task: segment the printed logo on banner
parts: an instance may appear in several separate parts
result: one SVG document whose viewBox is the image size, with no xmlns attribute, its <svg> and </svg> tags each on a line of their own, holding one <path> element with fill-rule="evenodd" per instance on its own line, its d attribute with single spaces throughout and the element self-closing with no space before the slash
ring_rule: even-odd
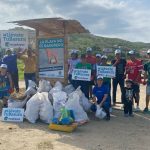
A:
<svg viewBox="0 0 150 150">
<path fill-rule="evenodd" d="M 97 76 L 100 75 L 104 77 L 113 78 L 116 76 L 116 67 L 110 66 L 97 66 Z"/>
<path fill-rule="evenodd" d="M 88 81 L 90 81 L 91 77 L 91 70 L 87 69 L 73 69 L 72 75 L 72 79 L 75 80 Z"/>
<path fill-rule="evenodd" d="M 24 109 L 18 108 L 3 108 L 2 113 L 2 121 L 17 122 L 23 122 L 24 113 Z"/>
</svg>

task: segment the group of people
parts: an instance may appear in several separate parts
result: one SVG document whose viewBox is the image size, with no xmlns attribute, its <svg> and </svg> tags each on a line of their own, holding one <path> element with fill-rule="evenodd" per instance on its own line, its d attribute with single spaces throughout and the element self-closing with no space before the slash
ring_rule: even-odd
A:
<svg viewBox="0 0 150 150">
<path fill-rule="evenodd" d="M 18 72 L 17 59 L 21 59 L 23 61 L 24 65 L 24 76 L 26 88 L 28 87 L 28 80 L 31 80 L 36 81 L 36 54 L 34 54 L 30 47 L 29 49 L 25 49 L 24 51 L 20 52 L 21 51 L 15 52 L 12 49 L 8 49 L 7 48 L 6 53 L 3 57 L 0 63 L 0 99 L 4 99 L 11 94 L 14 90 L 15 89 L 18 94 L 19 90 L 19 79 Z M 7 105 L 6 101 L 4 104 L 5 105 Z"/>
<path fill-rule="evenodd" d="M 80 86 L 82 91 L 88 99 L 91 99 L 93 104 L 91 108 L 92 111 L 96 111 L 97 106 L 103 108 L 107 115 L 107 119 L 110 120 L 110 109 L 112 105 L 116 106 L 116 95 L 118 83 L 120 85 L 121 93 L 121 103 L 124 104 L 124 116 L 133 116 L 132 109 L 133 104 L 134 106 L 134 99 L 136 104 L 136 110 L 140 110 L 139 106 L 140 94 L 140 83 L 146 85 L 146 106 L 143 112 L 148 112 L 149 101 L 150 97 L 150 60 L 146 64 L 142 64 L 142 61 L 136 58 L 135 50 L 131 50 L 128 52 L 130 59 L 128 61 L 121 56 L 121 49 L 115 49 L 114 59 L 108 62 L 108 56 L 99 54 L 93 55 L 92 52 L 92 48 L 88 47 L 85 54 L 81 54 L 80 59 L 78 55 L 78 50 L 71 50 L 71 57 L 68 61 L 68 79 L 71 84 L 76 88 Z M 6 50 L 6 54 L 2 59 L 0 63 L 0 100 L 8 96 L 15 90 L 19 93 L 19 85 L 18 83 L 19 79 L 18 74 L 17 59 L 21 59 L 24 63 L 24 77 L 25 81 L 26 89 L 28 88 L 28 80 L 36 81 L 36 62 L 37 54 L 29 48 L 23 51 L 13 52 L 13 50 L 9 49 Z M 72 74 L 74 69 L 87 69 L 91 70 L 91 81 L 72 80 Z M 97 66 L 111 66 L 116 67 L 116 74 L 114 78 L 104 77 L 97 73 Z M 150 50 L 147 51 L 148 58 L 150 58 Z M 143 70 L 144 71 L 143 78 L 142 76 Z M 112 89 L 112 95 L 111 92 L 111 87 Z"/>
<path fill-rule="evenodd" d="M 150 96 L 150 62 L 146 63 L 147 64 L 142 64 L 142 61 L 136 58 L 136 54 L 134 50 L 130 50 L 128 53 L 130 60 L 127 61 L 126 59 L 122 58 L 120 49 L 116 49 L 115 51 L 114 58 L 112 61 L 108 62 L 108 57 L 105 55 L 98 54 L 94 55 L 92 53 L 92 48 L 87 47 L 85 54 L 81 54 L 80 59 L 78 56 L 78 50 L 72 50 L 71 53 L 71 57 L 68 61 L 68 69 L 69 67 L 68 76 L 69 81 L 76 89 L 79 85 L 80 86 L 82 91 L 88 99 L 92 99 L 93 103 L 94 101 L 94 106 L 91 107 L 91 110 L 96 111 L 96 105 L 97 105 L 103 108 L 107 114 L 107 118 L 109 121 L 110 117 L 109 110 L 110 109 L 112 105 L 116 106 L 116 95 L 118 83 L 120 85 L 121 93 L 121 103 L 124 104 L 124 115 L 127 116 L 133 116 L 132 109 L 134 104 L 134 100 L 135 100 L 136 106 L 136 111 L 140 110 L 139 106 L 140 94 L 140 84 L 147 84 L 146 91 L 146 106 L 144 110 L 144 112 L 148 112 L 148 108 Z M 91 81 L 87 81 L 73 80 L 72 77 L 73 69 L 90 69 L 91 71 Z M 97 66 L 111 66 L 116 67 L 116 74 L 114 78 L 104 77 L 98 74 L 97 73 Z M 148 58 L 150 58 L 150 50 L 147 51 Z M 111 92 L 111 87 L 112 89 L 112 95 Z M 144 75 L 142 74 L 143 72 L 144 70 Z M 111 81 L 112 79 L 112 83 L 111 85 Z"/>
</svg>

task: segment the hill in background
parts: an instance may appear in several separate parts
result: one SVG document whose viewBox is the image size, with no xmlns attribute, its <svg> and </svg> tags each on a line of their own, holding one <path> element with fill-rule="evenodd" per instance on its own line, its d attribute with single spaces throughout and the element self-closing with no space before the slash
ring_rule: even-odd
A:
<svg viewBox="0 0 150 150">
<path fill-rule="evenodd" d="M 115 38 L 110 38 L 97 36 L 90 34 L 76 34 L 69 36 L 69 46 L 68 44 L 69 49 L 78 49 L 82 51 L 86 51 L 84 50 L 88 47 L 92 47 L 94 51 L 101 51 L 105 48 L 110 48 L 115 49 L 119 46 L 123 50 L 135 49 L 136 50 L 139 52 L 139 51 L 146 50 L 150 48 L 150 43 L 136 42 L 132 42 L 121 39 Z"/>
</svg>

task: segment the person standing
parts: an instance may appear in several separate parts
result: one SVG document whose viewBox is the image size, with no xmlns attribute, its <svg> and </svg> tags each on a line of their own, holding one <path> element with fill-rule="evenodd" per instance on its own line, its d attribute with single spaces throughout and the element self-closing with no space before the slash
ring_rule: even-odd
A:
<svg viewBox="0 0 150 150">
<path fill-rule="evenodd" d="M 18 58 L 22 60 L 23 60 L 24 66 L 24 77 L 26 88 L 27 90 L 28 86 L 28 81 L 31 80 L 35 82 L 36 82 L 36 57 L 37 57 L 35 53 L 31 50 L 31 48 L 27 49 L 25 49 L 22 53 L 18 53 Z M 24 54 L 27 53 L 27 55 Z"/>
<path fill-rule="evenodd" d="M 92 68 L 91 73 L 91 80 L 89 88 L 90 97 L 92 97 L 92 87 L 94 84 L 94 72 L 93 68 L 96 63 L 96 57 L 92 55 L 92 48 L 88 47 L 87 46 L 86 53 L 86 62 L 90 64 L 91 64 Z"/>
<path fill-rule="evenodd" d="M 124 87 L 123 99 L 125 100 L 123 100 L 124 106 L 124 116 L 126 117 L 131 116 L 129 117 L 133 117 L 133 113 L 132 109 L 133 103 L 134 90 L 132 84 L 133 84 L 132 80 L 126 80 L 126 87 Z"/>
<path fill-rule="evenodd" d="M 118 84 L 120 85 L 121 93 L 121 101 L 123 104 L 123 96 L 124 86 L 125 74 L 126 60 L 122 58 L 121 57 L 121 51 L 120 49 L 116 49 L 115 52 L 115 59 L 112 60 L 111 63 L 115 68 L 116 66 L 116 76 L 117 77 L 113 78 L 113 83 L 112 81 L 113 87 L 113 93 L 112 91 L 113 95 L 112 97 L 113 99 L 113 105 L 117 104 L 116 103 L 116 93 Z"/>
<path fill-rule="evenodd" d="M 104 77 L 103 80 L 103 84 L 105 84 L 108 88 L 109 89 L 108 98 L 110 102 L 110 109 L 111 107 L 111 78 L 109 77 Z M 111 66 L 111 65 L 107 63 L 108 59 L 109 58 L 105 55 L 104 54 L 101 58 L 101 62 L 100 66 Z"/>
<path fill-rule="evenodd" d="M 149 110 L 148 109 L 150 98 L 150 61 L 148 62 L 144 65 L 144 72 L 145 70 L 144 77 L 144 84 L 147 84 L 146 89 L 146 107 L 144 108 L 144 112 L 148 112 Z M 150 48 L 147 52 L 148 58 L 150 58 Z"/>
<path fill-rule="evenodd" d="M 11 49 L 7 49 L 6 51 L 6 55 L 4 56 L 2 60 L 4 64 L 8 65 L 7 66 L 7 70 L 10 74 L 13 82 L 13 84 L 15 88 L 16 92 L 19 92 L 19 83 L 18 85 L 19 81 L 18 73 L 17 60 L 17 55 L 12 53 L 12 50 Z"/>
<path fill-rule="evenodd" d="M 138 111 L 140 110 L 139 106 L 140 94 L 140 88 L 141 78 L 141 74 L 143 67 L 142 62 L 141 64 L 141 60 L 138 60 L 135 55 L 135 51 L 134 50 L 130 50 L 128 54 L 129 54 L 130 58 L 130 61 L 127 62 L 126 69 L 126 74 L 128 75 L 128 79 L 132 80 L 133 82 L 134 93 L 135 93 L 134 97 L 135 101 L 137 104 L 136 109 L 134 110 Z"/>
<path fill-rule="evenodd" d="M 89 91 L 90 81 L 81 81 L 77 80 L 76 82 L 77 82 L 76 86 L 77 85 L 76 89 L 78 86 L 81 86 L 81 89 L 82 91 L 89 100 Z M 87 69 L 92 70 L 92 68 L 91 64 L 87 63 L 86 60 L 86 56 L 87 55 L 83 54 L 81 56 L 81 62 L 77 64 L 75 68 L 78 69 Z"/>
<path fill-rule="evenodd" d="M 71 85 L 72 84 L 75 88 L 75 82 L 76 84 L 75 80 L 72 80 L 72 74 L 73 70 L 80 61 L 81 61 L 78 57 L 78 50 L 75 50 L 75 49 L 71 51 L 71 57 L 68 61 L 68 79 Z"/>
</svg>

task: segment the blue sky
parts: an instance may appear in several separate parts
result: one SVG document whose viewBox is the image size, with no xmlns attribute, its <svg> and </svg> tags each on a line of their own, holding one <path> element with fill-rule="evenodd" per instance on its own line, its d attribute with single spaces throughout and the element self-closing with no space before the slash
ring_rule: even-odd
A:
<svg viewBox="0 0 150 150">
<path fill-rule="evenodd" d="M 135 41 L 150 42 L 150 0 L 38 0 L 34 1 L 30 0 L 0 0 L 0 30 L 14 27 L 14 25 L 6 23 L 6 22 L 19 20 L 36 18 L 57 17 L 62 17 L 68 19 L 76 19 L 80 21 L 86 28 L 90 30 L 91 33 L 101 36 L 121 38 L 126 40 Z"/>
</svg>

